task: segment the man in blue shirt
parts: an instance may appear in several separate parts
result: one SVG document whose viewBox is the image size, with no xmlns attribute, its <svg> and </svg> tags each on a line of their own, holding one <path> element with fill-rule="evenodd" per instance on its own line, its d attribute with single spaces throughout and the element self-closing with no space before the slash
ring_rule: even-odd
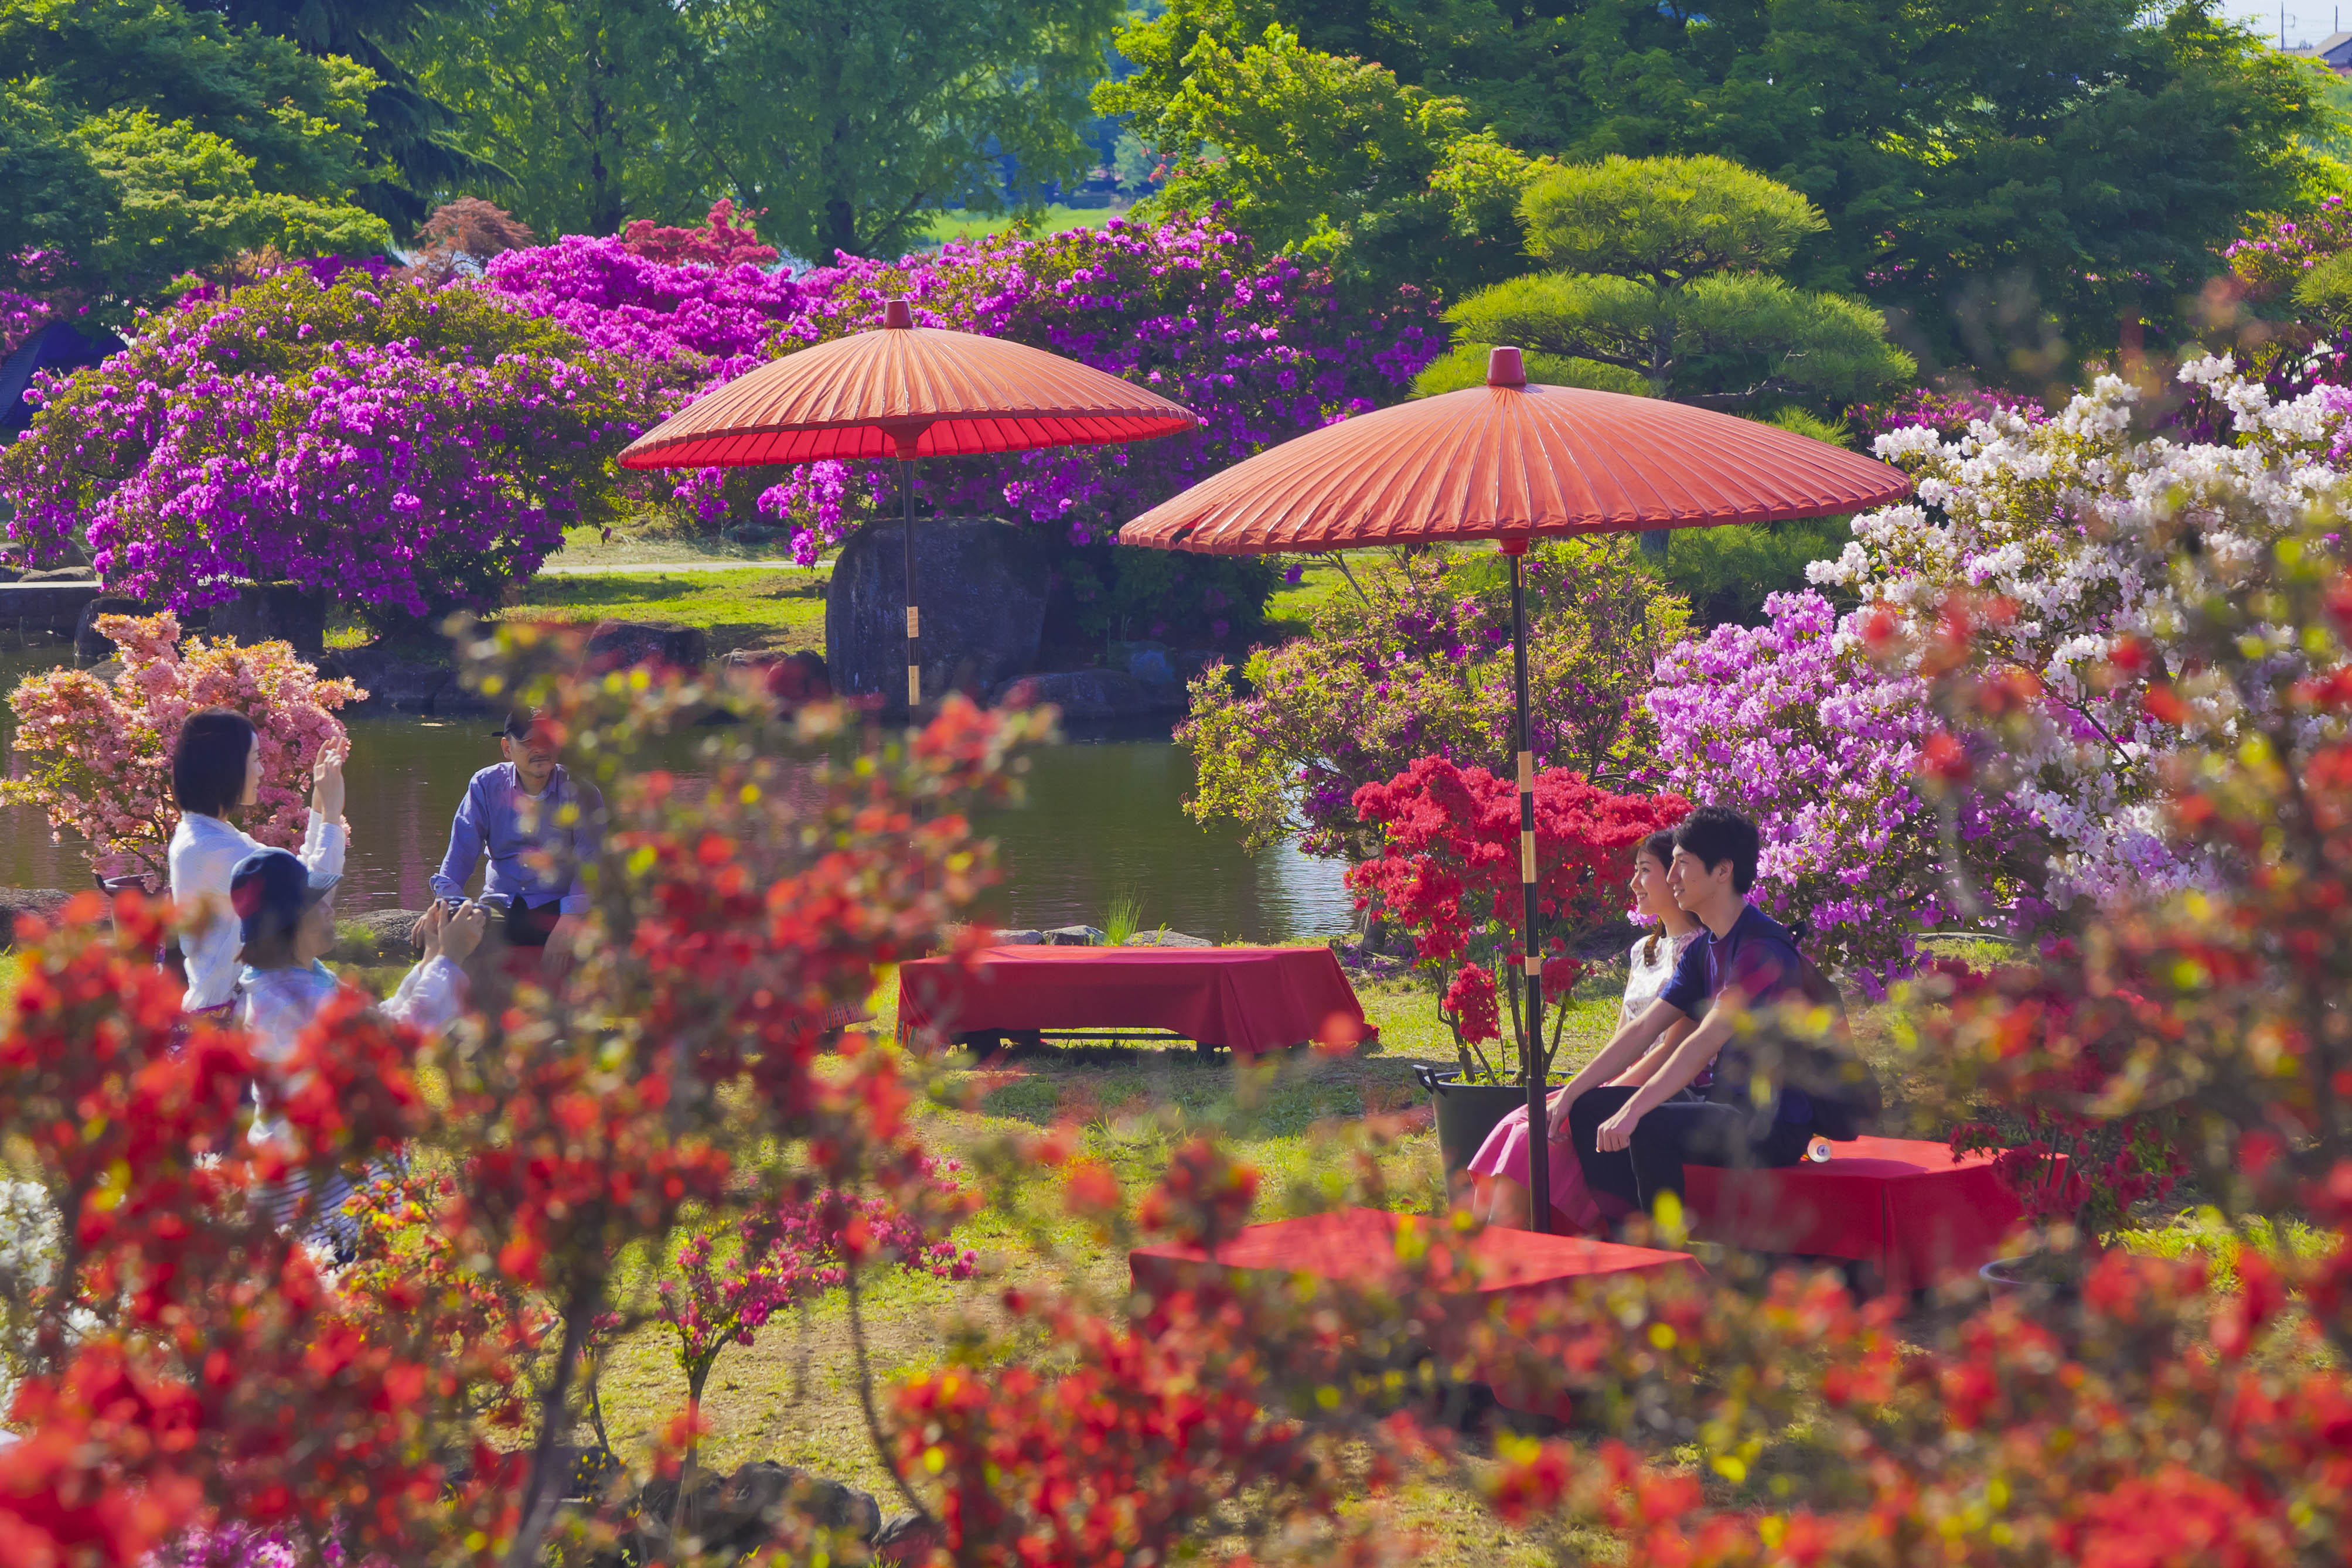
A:
<svg viewBox="0 0 2352 1568">
<path fill-rule="evenodd" d="M 1554 1141 L 1572 1139 L 1589 1185 L 1646 1212 L 1666 1190 L 1681 1196 L 1685 1162 L 1724 1166 L 1786 1166 L 1801 1160 L 1812 1134 L 1812 1106 L 1801 1090 L 1784 1086 L 1775 1093 L 1753 1081 L 1745 1046 L 1734 1034 L 1739 1014 L 1801 996 L 1801 965 L 1787 930 L 1746 901 L 1756 874 L 1760 841 L 1753 825 L 1728 808 L 1702 805 L 1676 828 L 1668 886 L 1677 902 L 1705 926 L 1656 1001 L 1626 1025 L 1552 1098 L 1549 1123 Z M 1619 1086 L 1610 1080 L 1635 1061 L 1675 1023 L 1686 1018 L 1699 1021 L 1644 1084 Z M 1701 1093 L 1693 1089 L 1710 1062 L 1715 1073 Z"/>
<path fill-rule="evenodd" d="M 489 859 L 480 900 L 494 910 L 504 908 L 506 942 L 513 947 L 566 950 L 568 939 L 591 903 L 580 872 L 601 852 L 603 802 L 595 786 L 573 781 L 560 763 L 554 729 L 543 720 L 517 713 L 509 718 L 499 738 L 504 762 L 474 774 L 455 816 L 447 852 L 430 886 L 438 899 L 459 900 L 485 852 Z"/>
</svg>

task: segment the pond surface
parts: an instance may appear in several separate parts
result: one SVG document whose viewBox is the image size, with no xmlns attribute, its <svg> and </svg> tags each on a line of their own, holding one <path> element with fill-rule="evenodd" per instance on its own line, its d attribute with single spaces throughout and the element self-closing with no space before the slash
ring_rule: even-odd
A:
<svg viewBox="0 0 2352 1568">
<path fill-rule="evenodd" d="M 1005 879 L 986 903 L 1003 926 L 1103 925 L 1111 902 L 1125 896 L 1139 902 L 1140 923 L 1223 940 L 1284 941 L 1346 931 L 1350 914 L 1339 863 L 1306 858 L 1288 846 L 1251 856 L 1227 834 L 1204 831 L 1181 813 L 1193 779 L 1190 754 L 1165 738 L 1074 742 L 1032 752 L 1024 805 L 982 816 L 979 826 L 999 842 Z M 395 717 L 353 719 L 347 814 L 353 839 L 337 910 L 345 915 L 380 908 L 422 909 L 429 898 L 427 880 L 446 849 L 450 818 L 473 772 L 499 759 L 489 720 Z M 0 807 L 0 886 L 78 889 L 90 885 L 88 860 L 78 843 L 56 844 L 44 818 L 27 807 Z M 0 679 L 11 686 L 24 674 L 56 664 L 55 653 L 0 653 Z M 0 735 L 13 742 L 13 722 L 0 707 Z"/>
</svg>

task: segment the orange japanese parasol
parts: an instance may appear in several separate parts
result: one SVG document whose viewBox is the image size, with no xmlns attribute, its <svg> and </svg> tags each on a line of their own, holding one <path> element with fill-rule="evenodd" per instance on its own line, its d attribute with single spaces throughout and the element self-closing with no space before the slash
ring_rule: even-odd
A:
<svg viewBox="0 0 2352 1568">
<path fill-rule="evenodd" d="M 922 457 L 1003 453 L 1054 447 L 1118 443 L 1171 435 L 1200 425 L 1192 411 L 1120 378 L 1025 344 L 942 329 L 916 327 L 907 300 L 889 300 L 882 328 L 794 353 L 718 387 L 631 443 L 618 458 L 625 468 L 696 468 L 803 463 L 821 459 L 895 458 L 900 462 L 908 605 L 908 690 L 910 713 L 920 705 L 919 626 L 913 553 L 912 464 Z"/>
<path fill-rule="evenodd" d="M 1527 383 L 1518 348 L 1493 349 L 1486 384 L 1377 411 L 1307 434 L 1223 470 L 1125 525 L 1120 542 L 1212 553 L 1266 553 L 1328 551 L 1375 545 L 1495 540 L 1510 561 L 1517 704 L 1516 763 L 1520 807 L 1529 1148 L 1541 1135 L 1547 1063 L 1541 1042 L 1534 803 L 1522 559 L 1531 538 L 1771 521 L 1853 512 L 1892 503 L 1910 492 L 1911 480 L 1889 466 L 1777 427 L 1664 400 Z M 1549 1164 L 1531 1153 L 1528 1175 L 1537 1229 L 1549 1225 Z"/>
</svg>

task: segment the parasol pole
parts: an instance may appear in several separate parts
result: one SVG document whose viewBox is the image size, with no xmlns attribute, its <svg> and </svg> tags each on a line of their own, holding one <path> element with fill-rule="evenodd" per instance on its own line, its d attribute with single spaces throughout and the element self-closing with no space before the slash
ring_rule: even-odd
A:
<svg viewBox="0 0 2352 1568">
<path fill-rule="evenodd" d="M 1519 857 L 1523 900 L 1521 963 L 1524 973 L 1524 1064 L 1527 1076 L 1528 1173 L 1532 1228 L 1538 1234 L 1549 1233 L 1550 1208 L 1546 1094 L 1546 1062 L 1541 1036 L 1541 961 L 1538 945 L 1536 826 L 1523 561 L 1528 542 L 1524 536 L 1501 540 L 1500 548 L 1509 561 L 1516 686 L 1516 762 L 1520 827 Z"/>
<path fill-rule="evenodd" d="M 914 543 L 914 508 L 913 487 L 919 443 L 930 420 L 898 420 L 884 426 L 894 441 L 895 455 L 900 465 L 902 504 L 902 535 L 906 602 L 907 688 L 909 725 L 919 723 L 921 697 L 919 654 L 919 616 Z M 914 326 L 909 302 L 903 298 L 886 300 L 883 330 L 910 331 Z"/>
</svg>

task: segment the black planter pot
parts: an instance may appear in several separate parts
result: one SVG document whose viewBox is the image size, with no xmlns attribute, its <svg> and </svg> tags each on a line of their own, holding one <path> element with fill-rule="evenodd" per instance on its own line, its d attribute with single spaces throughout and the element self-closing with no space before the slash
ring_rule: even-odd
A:
<svg viewBox="0 0 2352 1568">
<path fill-rule="evenodd" d="M 2053 1272 L 2037 1264 L 2046 1254 L 2031 1253 L 1988 1262 L 1978 1272 L 1993 1296 L 2013 1295 L 2045 1303 L 2072 1301 L 2080 1296 L 2081 1272 L 2079 1267 Z"/>
<path fill-rule="evenodd" d="M 1444 1172 L 1449 1178 L 1465 1169 L 1495 1126 L 1513 1110 L 1526 1107 L 1527 1089 L 1519 1084 L 1489 1085 L 1463 1083 L 1460 1069 L 1414 1066 L 1413 1075 L 1433 1097 Z"/>
</svg>

